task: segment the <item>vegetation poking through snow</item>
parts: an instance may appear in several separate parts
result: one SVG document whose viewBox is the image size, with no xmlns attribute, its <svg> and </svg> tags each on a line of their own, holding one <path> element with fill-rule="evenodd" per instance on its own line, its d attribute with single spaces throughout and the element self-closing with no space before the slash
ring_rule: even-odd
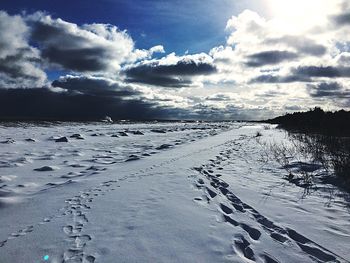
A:
<svg viewBox="0 0 350 263">
<path fill-rule="evenodd" d="M 301 153 L 307 154 L 311 157 L 313 162 L 319 163 L 329 173 L 331 170 L 338 178 L 327 177 L 329 181 L 350 191 L 350 112 L 342 110 L 334 112 L 326 112 L 317 107 L 306 112 L 297 112 L 292 114 L 288 114 L 266 121 L 269 123 L 278 124 L 278 127 L 286 129 L 290 134 L 294 142 L 299 141 L 297 149 Z"/>
<path fill-rule="evenodd" d="M 306 188 L 310 188 L 314 186 L 314 176 L 322 170 L 320 165 L 316 163 L 310 163 L 305 161 L 308 160 L 307 152 L 301 151 L 303 145 L 295 140 L 293 140 L 291 144 L 281 143 L 271 142 L 273 143 L 268 143 L 257 140 L 264 148 L 264 153 L 262 157 L 265 162 L 272 161 L 276 162 L 286 171 L 285 178 L 290 182 L 302 187 Z"/>
<path fill-rule="evenodd" d="M 324 169 L 328 171 L 334 171 L 334 173 L 337 177 L 337 180 L 333 178 L 332 183 L 342 187 L 349 191 L 350 189 L 350 137 L 342 137 L 314 134 L 291 134 L 291 136 L 301 143 L 303 147 L 302 150 L 311 156 L 314 161 L 321 164 Z"/>
<path fill-rule="evenodd" d="M 262 158 L 265 162 L 274 161 L 278 163 L 286 172 L 286 179 L 295 184 L 306 188 L 315 187 L 315 179 L 320 182 L 336 185 L 350 192 L 350 138 L 315 134 L 298 133 L 288 132 L 288 143 L 262 142 L 257 136 L 256 140 L 265 148 Z"/>
</svg>

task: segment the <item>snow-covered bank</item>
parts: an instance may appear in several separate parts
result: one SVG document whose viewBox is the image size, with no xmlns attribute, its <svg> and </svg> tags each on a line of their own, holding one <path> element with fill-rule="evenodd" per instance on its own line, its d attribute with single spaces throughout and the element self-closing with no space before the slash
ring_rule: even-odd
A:
<svg viewBox="0 0 350 263">
<path fill-rule="evenodd" d="M 301 200 L 301 189 L 282 179 L 283 170 L 274 163 L 267 164 L 260 161 L 262 149 L 254 137 L 257 131 L 261 131 L 264 138 L 283 138 L 283 132 L 274 129 L 266 130 L 257 125 L 231 123 L 173 124 L 134 124 L 127 127 L 118 125 L 89 126 L 11 127 L 2 127 L 0 132 L 3 143 L 0 149 L 1 162 L 0 175 L 0 262 L 44 262 L 44 256 L 49 255 L 49 262 L 244 262 L 248 261 L 267 262 L 294 262 L 333 261 L 346 262 L 350 257 L 350 215 L 346 201 L 337 195 L 330 206 L 326 206 L 326 193 L 318 193 Z M 54 142 L 54 139 L 68 137 L 69 143 Z"/>
</svg>

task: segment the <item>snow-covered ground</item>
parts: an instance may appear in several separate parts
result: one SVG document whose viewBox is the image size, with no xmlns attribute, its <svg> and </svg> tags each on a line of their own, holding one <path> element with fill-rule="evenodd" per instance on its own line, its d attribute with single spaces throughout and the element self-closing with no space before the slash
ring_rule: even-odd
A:
<svg viewBox="0 0 350 263">
<path fill-rule="evenodd" d="M 350 215 L 347 195 L 330 186 L 305 196 L 304 189 L 283 179 L 286 171 L 275 162 L 264 160 L 261 141 L 287 141 L 284 131 L 273 128 L 265 129 L 262 125 L 245 123 L 170 123 L 80 124 L 42 124 L 0 125 L 0 263 L 34 262 L 235 262 L 350 262 Z M 61 138 L 66 137 L 69 142 L 55 142 Z M 262 133 L 262 137 L 256 138 L 257 131 Z"/>
</svg>

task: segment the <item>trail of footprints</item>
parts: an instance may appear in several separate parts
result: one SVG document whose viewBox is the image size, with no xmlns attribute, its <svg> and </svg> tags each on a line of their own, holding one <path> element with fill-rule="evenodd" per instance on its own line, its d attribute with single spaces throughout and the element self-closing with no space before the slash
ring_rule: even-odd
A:
<svg viewBox="0 0 350 263">
<path fill-rule="evenodd" d="M 92 238 L 92 236 L 83 232 L 83 227 L 89 222 L 87 215 L 93 201 L 97 196 L 106 194 L 106 192 L 115 190 L 116 188 L 112 186 L 119 182 L 127 180 L 131 180 L 146 176 L 150 176 L 153 174 L 145 174 L 152 170 L 168 164 L 185 157 L 190 156 L 187 154 L 149 167 L 141 170 L 133 174 L 125 176 L 116 180 L 106 181 L 95 187 L 82 192 L 72 198 L 66 199 L 66 206 L 58 210 L 56 214 L 43 218 L 38 224 L 29 225 L 18 231 L 10 234 L 7 239 L 0 241 L 0 248 L 4 247 L 9 240 L 24 236 L 32 232 L 37 228 L 58 218 L 65 216 L 70 216 L 72 219 L 72 224 L 68 224 L 61 229 L 67 236 L 70 246 L 63 254 L 62 259 L 62 263 L 71 263 L 75 262 L 92 263 L 97 259 L 92 255 L 87 254 L 84 252 L 84 248 Z M 77 174 L 73 172 L 70 173 L 66 176 L 60 176 L 63 178 L 70 178 L 86 175 L 91 175 L 100 173 L 106 170 L 106 167 L 94 165 L 85 169 Z M 70 180 L 62 183 L 48 184 L 49 188 L 43 190 L 47 190 L 51 188 L 60 186 L 64 184 L 74 182 Z M 209 134 L 202 134 L 196 137 L 196 139 L 200 139 L 209 136 Z M 85 165 L 78 165 L 72 164 L 69 166 L 79 168 L 85 168 Z M 101 163 L 99 164 L 107 165 L 116 163 L 114 160 L 113 162 Z M 184 142 L 181 139 L 179 143 L 175 143 L 175 146 Z M 112 158 L 112 156 L 104 156 L 104 158 Z M 68 160 L 63 163 L 69 165 Z M 214 132 L 211 136 L 216 135 Z M 194 139 L 189 141 L 195 141 Z"/>
<path fill-rule="evenodd" d="M 5 245 L 8 241 L 9 240 L 14 239 L 21 236 L 24 236 L 29 233 L 33 231 L 34 230 L 34 226 L 30 225 L 24 228 L 19 230 L 19 231 L 11 233 L 9 237 L 7 239 L 0 242 L 0 248 L 4 246 L 5 246 Z"/>
<path fill-rule="evenodd" d="M 101 195 L 105 195 L 108 191 L 113 191 L 120 187 L 117 183 L 127 180 L 132 180 L 147 176 L 151 176 L 154 174 L 147 174 L 147 172 L 175 161 L 181 157 L 177 158 L 174 158 L 168 161 L 163 162 L 157 165 L 153 165 L 149 167 L 129 175 L 113 180 L 106 181 L 95 187 L 85 191 L 80 194 L 66 200 L 67 205 L 65 206 L 63 214 L 65 216 L 70 215 L 72 218 L 73 224 L 69 224 L 63 227 L 64 234 L 66 234 L 71 245 L 69 249 L 63 253 L 63 263 L 77 263 L 75 262 L 91 263 L 95 262 L 95 256 L 84 253 L 84 248 L 93 236 L 82 232 L 84 227 L 89 222 L 87 215 L 91 207 L 91 204 L 95 198 Z"/>
<path fill-rule="evenodd" d="M 29 225 L 21 229 L 16 232 L 11 233 L 7 238 L 7 239 L 0 241 L 0 248 L 4 247 L 10 239 L 11 240 L 25 236 L 28 234 L 33 232 L 35 228 L 39 227 L 39 226 L 47 223 L 56 218 L 60 217 L 60 215 L 54 215 L 56 216 L 51 216 L 43 218 L 39 223 L 33 225 Z"/>
<path fill-rule="evenodd" d="M 238 222 L 231 216 L 236 212 L 245 213 L 254 218 L 260 225 L 262 229 L 278 242 L 285 243 L 295 243 L 304 251 L 314 258 L 322 262 L 331 261 L 336 261 L 336 256 L 320 246 L 291 229 L 285 229 L 276 225 L 247 204 L 243 203 L 240 199 L 227 189 L 229 185 L 219 178 L 220 174 L 214 174 L 214 169 L 218 171 L 224 169 L 219 165 L 230 158 L 234 150 L 226 150 L 208 164 L 195 169 L 203 175 L 208 180 L 209 184 L 202 179 L 198 179 L 197 187 L 204 189 L 206 194 L 208 203 L 218 195 L 224 195 L 232 206 L 230 207 L 222 203 L 219 204 L 220 210 L 225 221 L 235 227 L 239 227 L 248 233 L 249 237 L 254 241 L 258 241 L 263 232 L 242 222 Z M 7 241 L 27 234 L 33 231 L 34 227 L 49 222 L 54 219 L 63 216 L 71 216 L 74 222 L 63 227 L 63 231 L 67 236 L 71 246 L 64 252 L 62 261 L 63 263 L 80 262 L 90 263 L 95 262 L 95 256 L 84 253 L 84 248 L 93 236 L 83 233 L 83 228 L 88 222 L 87 214 L 92 202 L 94 198 L 105 193 L 117 189 L 112 187 L 115 183 L 129 179 L 145 176 L 145 172 L 177 160 L 185 156 L 181 156 L 164 162 L 160 164 L 151 166 L 141 171 L 142 176 L 137 173 L 115 180 L 107 181 L 94 188 L 85 191 L 80 194 L 66 200 L 67 205 L 63 209 L 62 214 L 44 218 L 41 222 L 34 226 L 30 225 L 12 234 L 5 240 L 0 242 L 0 247 L 3 247 Z M 256 255 L 251 247 L 251 243 L 242 235 L 235 235 L 234 246 L 239 255 L 247 259 L 256 260 Z M 260 255 L 268 262 L 279 262 L 267 254 Z M 236 142 L 232 142 L 236 147 L 241 145 Z"/>
<path fill-rule="evenodd" d="M 129 181 L 141 178 L 147 176 L 153 176 L 154 174 L 149 172 L 156 168 L 158 168 L 176 161 L 182 158 L 186 158 L 192 154 L 187 154 L 153 165 L 134 173 L 114 180 L 105 181 L 98 186 L 88 190 L 84 191 L 80 194 L 72 198 L 66 200 L 67 204 L 62 215 L 70 215 L 73 220 L 73 224 L 70 224 L 63 227 L 64 233 L 68 236 L 71 246 L 63 255 L 63 263 L 71 263 L 76 262 L 91 263 L 95 262 L 95 258 L 93 255 L 89 255 L 84 252 L 84 248 L 88 242 L 92 239 L 93 236 L 83 233 L 83 228 L 88 222 L 87 214 L 91 207 L 91 204 L 96 197 L 106 194 L 107 192 L 116 190 L 119 186 L 117 183 L 128 180 Z M 203 149 L 199 151 L 204 151 L 207 149 Z"/>
<path fill-rule="evenodd" d="M 39 227 L 39 226 L 47 223 L 57 218 L 59 218 L 67 214 L 61 212 L 65 210 L 65 208 L 62 208 L 54 215 L 49 216 L 42 219 L 39 223 L 27 226 L 22 229 L 21 229 L 16 232 L 11 233 L 7 238 L 8 239 L 2 240 L 0 242 L 0 248 L 4 247 L 7 243 L 10 240 L 27 235 L 29 233 L 33 232 L 35 228 Z M 99 173 L 106 170 L 108 168 L 93 166 L 91 166 L 80 172 L 80 173 L 85 174 L 90 174 L 91 175 L 95 173 Z M 40 191 L 46 191 L 50 189 L 51 188 L 62 186 L 65 184 L 71 183 L 74 181 L 72 180 L 62 182 L 58 183 L 47 183 L 46 185 L 47 189 L 43 189 Z M 88 207 L 84 205 L 86 209 Z"/>
<path fill-rule="evenodd" d="M 82 233 L 84 225 L 88 223 L 87 212 L 90 208 L 90 204 L 93 200 L 94 197 L 99 195 L 102 190 L 99 188 L 94 188 L 94 189 L 86 191 L 72 198 L 70 198 L 65 201 L 67 204 L 63 213 L 63 215 L 70 215 L 72 218 L 73 224 L 69 224 L 63 227 L 63 230 L 71 244 L 70 248 L 64 252 L 63 257 L 63 263 L 74 262 L 82 262 L 91 263 L 95 261 L 95 257 L 91 255 L 85 254 L 83 249 L 86 245 L 92 238 L 90 235 Z"/>
<path fill-rule="evenodd" d="M 83 250 L 86 245 L 92 238 L 92 236 L 87 234 L 83 234 L 83 228 L 88 222 L 87 213 L 91 208 L 91 204 L 96 197 L 103 195 L 110 191 L 114 191 L 119 186 L 115 184 L 127 180 L 132 180 L 146 176 L 150 176 L 153 174 L 146 174 L 150 171 L 175 161 L 183 157 L 182 157 L 174 158 L 156 165 L 153 165 L 132 174 L 113 180 L 106 181 L 95 187 L 84 191 L 73 197 L 65 200 L 66 204 L 63 208 L 59 209 L 56 214 L 43 218 L 39 223 L 27 226 L 17 231 L 10 234 L 7 239 L 0 241 L 0 248 L 4 247 L 9 240 L 24 236 L 34 231 L 34 229 L 63 216 L 71 216 L 73 223 L 63 227 L 63 231 L 67 235 L 70 246 L 68 250 L 64 252 L 62 259 L 62 263 L 80 262 L 89 263 L 95 262 L 95 256 L 85 254 Z M 107 168 L 95 167 L 86 168 L 86 170 L 104 171 Z"/>
<path fill-rule="evenodd" d="M 113 180 L 106 181 L 95 187 L 84 191 L 73 197 L 65 200 L 66 204 L 63 208 L 59 209 L 57 213 L 53 215 L 45 217 L 38 224 L 29 225 L 18 231 L 10 234 L 7 239 L 0 241 L 0 248 L 4 247 L 9 240 L 24 236 L 34 231 L 34 229 L 39 227 L 44 224 L 48 223 L 64 216 L 71 216 L 73 223 L 65 226 L 62 229 L 67 236 L 70 246 L 68 250 L 64 252 L 62 259 L 62 263 L 81 262 L 90 263 L 95 261 L 95 256 L 84 254 L 84 248 L 88 242 L 92 239 L 92 236 L 87 234 L 83 234 L 83 227 L 88 223 L 87 212 L 91 209 L 91 204 L 95 198 L 110 191 L 116 190 L 116 183 L 128 180 L 134 180 L 142 177 L 154 175 L 150 171 L 176 161 L 182 158 L 186 158 L 192 155 L 192 153 L 179 156 L 171 159 L 148 167 L 132 174 Z M 100 167 L 92 166 L 85 169 L 85 171 L 90 171 L 98 173 L 102 172 L 107 169 L 102 166 Z M 222 145 L 217 145 L 207 148 L 209 149 L 202 149 L 196 152 L 197 153 L 221 146 Z M 217 194 L 209 189 L 208 191 L 212 196 Z M 54 185 L 52 187 L 60 186 L 60 184 Z"/>
<path fill-rule="evenodd" d="M 229 147 L 209 163 L 200 167 L 194 168 L 204 177 L 197 180 L 196 186 L 204 191 L 208 203 L 215 200 L 217 196 L 226 197 L 227 203 L 219 203 L 218 207 L 224 221 L 234 227 L 238 227 L 244 230 L 248 236 L 240 234 L 234 235 L 233 246 L 237 254 L 246 260 L 256 261 L 260 258 L 269 263 L 280 262 L 266 253 L 257 255 L 252 246 L 253 242 L 258 242 L 262 235 L 266 234 L 276 241 L 288 246 L 296 246 L 306 253 L 313 259 L 319 262 L 340 262 L 344 261 L 336 255 L 292 229 L 280 227 L 270 220 L 265 217 L 252 207 L 242 201 L 228 189 L 229 185 L 224 181 L 220 179 L 221 176 L 219 172 L 223 169 L 225 162 L 231 159 L 232 155 L 237 153 L 245 138 L 243 137 L 236 141 L 230 141 L 227 146 L 235 146 L 235 150 Z M 67 237 L 70 246 L 64 253 L 62 257 L 62 263 L 71 263 L 75 262 L 92 263 L 96 260 L 95 256 L 85 253 L 84 249 L 93 236 L 83 232 L 84 227 L 88 222 L 87 214 L 91 207 L 94 198 L 116 189 L 116 183 L 141 177 L 148 175 L 144 174 L 155 168 L 162 166 L 186 156 L 184 155 L 147 168 L 133 174 L 114 180 L 106 181 L 95 187 L 84 191 L 72 198 L 66 199 L 66 206 L 56 215 L 44 218 L 42 221 L 35 225 L 30 225 L 10 235 L 6 240 L 0 241 L 0 248 L 4 246 L 8 241 L 25 235 L 32 232 L 37 227 L 41 225 L 63 216 L 71 216 L 72 220 L 72 224 L 68 224 L 62 228 Z M 251 226 L 246 223 L 235 220 L 235 213 L 244 214 L 254 221 L 260 226 L 259 229 Z M 196 198 L 199 202 L 202 198 Z"/>
<path fill-rule="evenodd" d="M 314 242 L 292 229 L 279 226 L 264 216 L 255 209 L 238 198 L 233 192 L 229 190 L 229 184 L 222 180 L 220 172 L 232 157 L 233 153 L 237 155 L 237 147 L 241 146 L 243 142 L 239 141 L 245 138 L 241 138 L 237 141 L 229 141 L 227 147 L 215 159 L 211 159 L 209 163 L 193 169 L 203 175 L 195 183 L 196 188 L 203 189 L 205 201 L 209 202 L 218 202 L 218 210 L 222 217 L 223 221 L 235 227 L 243 229 L 247 236 L 240 234 L 234 234 L 233 248 L 237 254 L 245 260 L 256 261 L 261 261 L 269 263 L 279 262 L 278 260 L 265 252 L 256 255 L 252 244 L 258 242 L 262 235 L 267 235 L 275 241 L 286 247 L 290 247 L 301 250 L 305 253 L 313 260 L 317 262 L 348 262 L 330 251 Z M 195 201 L 203 201 L 203 198 L 195 198 Z M 239 221 L 237 220 L 243 216 L 244 220 Z M 252 226 L 247 224 L 253 220 Z M 235 149 L 231 148 L 235 145 Z"/>
</svg>

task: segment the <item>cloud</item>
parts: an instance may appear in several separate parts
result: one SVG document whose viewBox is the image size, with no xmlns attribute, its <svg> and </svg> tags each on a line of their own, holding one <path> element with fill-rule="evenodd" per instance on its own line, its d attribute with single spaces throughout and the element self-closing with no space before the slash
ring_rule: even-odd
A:
<svg viewBox="0 0 350 263">
<path fill-rule="evenodd" d="M 56 92 L 47 88 L 27 89 L 0 89 L 0 118 L 3 119 L 54 120 L 97 120 L 102 118 L 107 115 L 115 119 L 131 119 L 136 120 L 159 119 L 175 118 L 183 111 L 179 109 L 161 106 L 154 102 L 150 102 L 136 99 L 124 100 L 120 97 L 106 96 L 99 96 L 88 94 L 82 94 L 67 92 Z"/>
<path fill-rule="evenodd" d="M 174 54 L 171 54 L 159 60 L 147 60 L 125 68 L 124 73 L 126 76 L 126 82 L 132 82 L 141 83 L 158 86 L 180 88 L 189 86 L 193 83 L 192 78 L 198 76 L 216 73 L 216 67 L 212 62 L 212 58 L 208 55 L 203 53 L 202 54 L 190 55 L 179 57 Z"/>
<path fill-rule="evenodd" d="M 77 74 L 95 74 L 118 77 L 118 72 L 122 65 L 129 64 L 144 59 L 149 59 L 156 53 L 165 53 L 163 45 L 157 45 L 148 49 L 136 49 L 133 41 L 126 31 L 119 30 L 116 26 L 108 24 L 89 24 L 79 25 L 67 22 L 59 18 L 56 19 L 40 11 L 30 15 L 25 14 L 12 16 L 0 10 L 0 85 L 8 87 L 21 87 L 42 86 L 46 81 L 46 74 L 44 70 L 62 70 Z"/>
<path fill-rule="evenodd" d="M 164 47 L 162 45 L 158 45 L 156 46 L 155 46 L 149 49 L 149 51 L 151 54 L 156 53 L 165 53 Z"/>
<path fill-rule="evenodd" d="M 125 62 L 132 53 L 134 48 L 134 43 L 126 31 L 121 31 L 115 26 L 107 24 L 86 24 L 81 26 L 58 19 L 53 19 L 51 16 L 38 12 L 27 18 L 31 27 L 31 39 L 38 45 L 42 52 L 42 57 L 52 64 L 60 67 L 66 70 L 70 70 L 76 72 L 81 72 L 118 71 L 121 63 Z"/>
<path fill-rule="evenodd" d="M 334 98 L 332 99 L 350 98 L 350 91 L 345 89 L 342 85 L 336 82 L 326 82 L 315 85 L 308 85 L 308 88 L 311 96 L 317 98 Z"/>
<path fill-rule="evenodd" d="M 285 108 L 285 110 L 290 111 L 300 111 L 304 109 L 300 106 L 296 105 L 287 105 L 283 108 Z"/>
<path fill-rule="evenodd" d="M 0 11 L 0 86 L 5 86 L 8 88 L 15 88 L 19 86 L 29 87 L 32 86 L 43 85 L 46 80 L 46 75 L 44 71 L 40 69 L 40 64 L 41 58 L 38 50 L 32 47 L 28 43 L 28 33 L 29 29 L 21 16 L 9 16 L 6 12 Z"/>
<path fill-rule="evenodd" d="M 100 77 L 84 76 L 64 76 L 66 77 L 61 77 L 57 80 L 53 81 L 52 86 L 61 88 L 66 90 L 72 93 L 89 95 L 93 96 L 110 97 L 130 97 L 142 94 L 136 89 L 121 83 L 108 79 Z"/>
<path fill-rule="evenodd" d="M 309 82 L 312 80 L 306 76 L 299 76 L 293 75 L 283 76 L 272 74 L 262 74 L 264 75 L 260 75 L 253 78 L 249 81 L 250 84 L 259 83 L 266 83 L 271 84 L 280 83 L 284 83 L 303 82 Z"/>
<path fill-rule="evenodd" d="M 282 35 L 284 36 L 266 38 L 264 41 L 265 44 L 270 45 L 282 45 L 280 44 L 287 46 L 292 47 L 296 50 L 294 51 L 301 54 L 315 56 L 321 56 L 327 53 L 327 47 L 324 45 L 317 43 L 316 40 L 311 39 L 304 36 L 297 35 Z"/>
<path fill-rule="evenodd" d="M 329 78 L 346 77 L 350 77 L 350 68 L 340 67 L 339 68 L 332 66 L 301 66 L 299 67 L 291 70 L 294 75 L 300 76 L 311 77 L 324 77 Z"/>
<path fill-rule="evenodd" d="M 281 62 L 295 59 L 299 56 L 296 53 L 287 51 L 281 51 L 275 50 L 273 51 L 265 51 L 253 54 L 248 56 L 248 60 L 245 64 L 250 67 L 260 67 L 266 65 L 273 65 L 281 63 Z"/>
<path fill-rule="evenodd" d="M 206 97 L 205 100 L 210 101 L 218 102 L 222 102 L 231 101 L 232 99 L 229 95 L 220 93 L 221 94 L 216 94 L 209 96 Z"/>
<path fill-rule="evenodd" d="M 0 12 L 0 87 L 7 89 L 1 94 L 15 105 L 16 98 L 38 112 L 27 113 L 24 107 L 18 106 L 19 113 L 13 106 L 3 102 L 17 114 L 12 114 L 8 111 L 3 110 L 12 116 L 58 116 L 63 118 L 78 117 L 86 118 L 90 115 L 95 118 L 113 114 L 117 118 L 137 118 L 136 109 L 142 112 L 141 118 L 201 118 L 205 119 L 236 118 L 255 119 L 288 110 L 308 108 L 322 103 L 330 109 L 346 105 L 348 94 L 346 87 L 350 84 L 350 36 L 349 23 L 350 5 L 344 0 L 340 0 L 325 11 L 322 18 L 307 19 L 305 29 L 294 26 L 299 23 L 290 23 L 293 15 L 285 20 L 282 15 L 266 19 L 255 12 L 246 10 L 227 21 L 227 41 L 205 53 L 179 56 L 174 53 L 161 56 L 165 51 L 163 45 L 156 45 L 147 49 L 138 49 L 128 32 L 120 29 L 116 25 L 94 23 L 81 25 L 62 20 L 41 12 L 11 16 L 4 12 Z M 38 91 L 8 91 L 8 87 L 39 87 L 48 86 L 45 71 L 64 72 L 65 76 L 59 78 L 51 83 L 51 88 L 38 88 Z M 42 101 L 46 99 L 51 102 L 40 107 L 30 100 Z M 98 108 L 95 114 L 85 101 Z M 63 109 L 66 99 L 68 110 Z M 82 105 L 81 109 L 73 103 Z M 151 58 L 157 53 L 157 58 Z"/>
<path fill-rule="evenodd" d="M 264 74 L 256 77 L 251 80 L 250 79 L 250 83 L 282 83 L 303 82 L 315 82 L 319 78 L 326 78 L 330 79 L 343 78 L 350 78 L 350 67 L 336 66 L 300 66 L 295 68 L 292 68 L 288 74 L 284 76 L 272 74 Z"/>
<path fill-rule="evenodd" d="M 253 11 L 246 10 L 236 16 L 233 16 L 227 23 L 226 30 L 230 33 L 225 46 L 214 47 L 209 54 L 213 57 L 218 73 L 211 78 L 212 82 L 218 84 L 228 82 L 235 83 L 235 87 L 260 83 L 272 84 L 279 83 L 283 84 L 313 81 L 311 77 L 293 72 L 290 70 L 309 65 L 334 64 L 330 57 L 330 52 L 335 52 L 331 35 L 324 35 L 314 30 L 305 31 L 301 30 L 297 31 L 289 29 L 285 22 L 276 20 L 275 18 L 268 20 Z"/>
<path fill-rule="evenodd" d="M 350 12 L 348 13 L 344 13 L 337 15 L 336 15 L 332 17 L 333 21 L 337 24 L 336 25 L 340 26 L 344 26 L 350 24 Z"/>
<path fill-rule="evenodd" d="M 268 90 L 260 94 L 261 97 L 269 98 L 273 98 L 280 97 L 288 94 L 286 92 L 282 92 L 277 90 Z"/>
<path fill-rule="evenodd" d="M 350 66 L 350 53 L 348 52 L 343 52 L 337 57 L 336 61 L 337 63 L 338 64 L 342 66 Z"/>
<path fill-rule="evenodd" d="M 191 108 L 192 119 L 215 120 L 258 120 L 267 119 L 273 112 L 266 108 L 249 108 L 233 105 L 235 104 L 229 104 L 223 107 L 219 107 L 214 105 L 210 105 L 203 103 L 198 103 Z"/>
</svg>

